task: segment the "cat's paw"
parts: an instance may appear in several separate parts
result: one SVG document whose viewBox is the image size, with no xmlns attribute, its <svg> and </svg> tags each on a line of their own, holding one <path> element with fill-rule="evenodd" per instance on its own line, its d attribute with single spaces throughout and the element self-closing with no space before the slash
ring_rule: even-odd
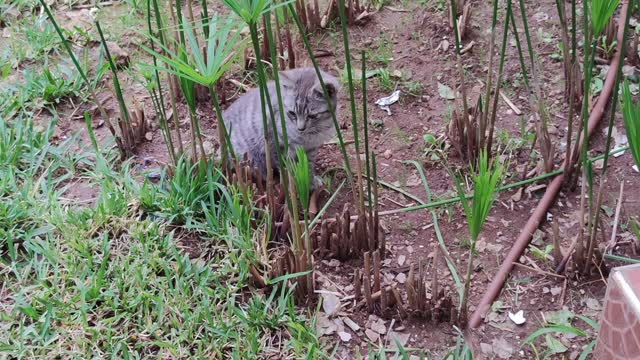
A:
<svg viewBox="0 0 640 360">
<path fill-rule="evenodd" d="M 315 175 L 311 180 L 310 188 L 311 192 L 313 192 L 317 190 L 322 188 L 324 185 L 324 181 L 323 183 L 322 177 Z"/>
</svg>

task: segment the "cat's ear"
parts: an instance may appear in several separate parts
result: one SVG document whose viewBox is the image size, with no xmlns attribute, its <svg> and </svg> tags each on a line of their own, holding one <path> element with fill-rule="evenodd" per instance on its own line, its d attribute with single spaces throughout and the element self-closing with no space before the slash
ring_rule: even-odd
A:
<svg viewBox="0 0 640 360">
<path fill-rule="evenodd" d="M 331 82 L 325 82 L 325 87 L 328 95 L 330 99 L 335 99 L 337 94 L 337 89 L 336 85 Z M 321 84 L 317 83 L 314 88 L 314 91 L 317 97 L 324 99 L 324 95 Z"/>
<path fill-rule="evenodd" d="M 284 72 L 279 72 L 279 80 L 282 87 L 286 89 L 293 89 L 295 86 L 295 82 L 292 77 L 291 74 L 286 71 L 282 71 Z"/>
</svg>

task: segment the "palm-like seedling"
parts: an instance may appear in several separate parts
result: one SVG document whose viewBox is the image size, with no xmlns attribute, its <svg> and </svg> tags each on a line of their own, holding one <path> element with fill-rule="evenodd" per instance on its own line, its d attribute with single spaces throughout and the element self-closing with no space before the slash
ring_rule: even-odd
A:
<svg viewBox="0 0 640 360">
<path fill-rule="evenodd" d="M 461 200 L 464 210 L 469 230 L 471 243 L 470 245 L 468 266 L 462 299 L 459 311 L 461 322 L 466 322 L 467 306 L 471 272 L 473 271 L 473 262 L 476 243 L 490 209 L 493 203 L 498 181 L 502 173 L 502 165 L 489 160 L 486 150 L 481 150 L 479 154 L 476 173 L 473 177 L 473 195 L 470 206 L 467 201 L 459 179 L 455 174 L 451 173 L 453 179 Z"/>
<path fill-rule="evenodd" d="M 194 83 L 200 84 L 210 89 L 211 100 L 214 106 L 218 120 L 218 135 L 221 146 L 223 163 L 226 158 L 227 151 L 233 155 L 233 151 L 228 144 L 228 135 L 227 130 L 222 119 L 222 115 L 218 100 L 214 90 L 216 83 L 232 63 L 233 59 L 240 53 L 244 43 L 240 38 L 239 21 L 230 16 L 223 19 L 213 15 L 207 25 L 208 35 L 205 45 L 207 50 L 203 53 L 199 47 L 195 32 L 191 23 L 183 19 L 182 23 L 185 39 L 185 44 L 179 44 L 177 53 L 166 46 L 159 39 L 152 37 L 153 42 L 163 50 L 162 54 L 143 46 L 143 48 L 153 56 L 161 60 L 165 65 L 157 65 L 158 69 L 175 75 L 179 78 L 183 90 L 192 88 Z M 199 127 L 196 118 L 193 131 L 199 132 Z"/>
</svg>

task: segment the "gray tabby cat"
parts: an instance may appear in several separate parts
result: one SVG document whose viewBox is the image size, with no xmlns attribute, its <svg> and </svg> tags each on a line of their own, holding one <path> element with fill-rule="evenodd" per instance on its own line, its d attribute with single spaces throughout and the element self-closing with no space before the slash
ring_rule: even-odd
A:
<svg viewBox="0 0 640 360">
<path fill-rule="evenodd" d="M 314 68 L 298 68 L 279 73 L 281 92 L 289 146 L 288 153 L 290 157 L 295 157 L 295 148 L 300 147 L 305 149 L 310 165 L 311 189 L 315 190 L 322 184 L 321 179 L 315 176 L 315 157 L 318 148 L 333 137 L 336 132 L 331 118 L 330 107 L 336 112 L 338 84 L 336 78 L 324 72 L 320 72 L 331 101 L 326 101 Z M 223 112 L 223 118 L 230 135 L 231 143 L 236 154 L 241 158 L 246 153 L 252 164 L 266 176 L 265 146 L 263 136 L 263 127 L 259 89 L 255 88 L 249 91 L 236 100 L 230 107 Z M 275 84 L 272 80 L 267 85 L 276 122 L 279 144 L 283 146 L 281 122 L 279 112 Z M 274 170 L 278 165 L 270 118 L 267 123 L 269 132 L 268 134 L 271 146 L 271 163 Z M 269 113 L 267 108 L 267 117 Z"/>
</svg>

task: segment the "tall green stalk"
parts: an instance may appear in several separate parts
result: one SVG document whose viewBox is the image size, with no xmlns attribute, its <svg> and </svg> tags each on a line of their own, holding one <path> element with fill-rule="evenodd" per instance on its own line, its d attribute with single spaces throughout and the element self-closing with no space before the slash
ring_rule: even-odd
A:
<svg viewBox="0 0 640 360">
<path fill-rule="evenodd" d="M 519 5 L 521 13 L 521 17 L 523 22 L 523 27 L 527 44 L 527 47 L 530 60 L 530 65 L 533 70 L 534 62 L 533 48 L 532 44 L 529 31 L 528 22 L 524 0 L 519 0 Z"/>
<path fill-rule="evenodd" d="M 273 171 L 271 161 L 271 143 L 268 134 L 269 130 L 267 122 L 269 118 L 268 119 L 266 108 L 267 94 L 265 94 L 267 85 L 260 53 L 260 46 L 256 22 L 252 22 L 248 23 L 256 61 L 256 65 L 259 82 L 260 94 L 260 101 L 263 130 L 263 138 L 265 145 L 265 161 L 267 173 L 267 190 L 270 203 L 269 205 L 272 210 L 274 207 L 272 190 L 273 180 Z M 274 141 L 278 142 L 277 133 L 274 136 Z M 275 146 L 277 152 L 279 146 Z"/>
<path fill-rule="evenodd" d="M 275 85 L 277 102 L 282 136 L 283 146 L 288 156 L 289 148 L 288 136 L 281 92 L 280 77 L 278 71 L 277 51 L 274 38 L 273 37 L 270 15 L 264 15 L 264 21 L 271 59 L 273 76 Z M 278 158 L 280 169 L 287 169 L 286 165 L 282 155 L 278 151 Z M 287 207 L 290 212 L 293 211 L 290 196 L 285 196 Z M 283 183 L 284 189 L 288 189 L 288 176 L 281 176 Z M 272 113 L 271 115 L 272 125 L 274 134 L 277 134 L 275 123 L 275 120 Z M 308 232 L 308 228 L 305 228 L 305 233 Z"/>
<path fill-rule="evenodd" d="M 132 151 L 135 144 L 135 139 L 132 139 L 133 131 L 131 124 L 127 107 L 123 97 L 117 73 L 117 69 L 112 59 L 107 45 L 99 22 L 96 20 L 95 22 L 104 51 L 108 61 L 109 66 L 113 74 L 112 79 L 115 93 L 119 106 L 121 119 L 124 121 L 124 128 L 122 132 L 122 136 L 128 152 Z"/>
<path fill-rule="evenodd" d="M 361 53 L 362 63 L 361 84 L 362 88 L 363 106 L 363 117 L 364 133 L 365 153 L 366 168 L 367 190 L 367 194 L 369 211 L 372 211 L 371 171 L 370 159 L 368 131 L 367 97 L 366 80 L 366 54 L 364 50 Z"/>
<path fill-rule="evenodd" d="M 499 66 L 498 70 L 498 74 L 494 96 L 493 103 L 493 107 L 491 117 L 491 121 L 489 129 L 489 135 L 488 137 L 486 151 L 489 157 L 491 158 L 491 150 L 492 146 L 495 123 L 497 112 L 500 89 L 503 72 L 505 55 L 507 42 L 507 38 L 509 27 L 510 19 L 512 18 L 511 13 L 512 13 L 511 0 L 507 0 L 507 6 L 505 16 L 505 23 L 503 33 Z M 483 138 L 486 135 L 482 134 Z"/>
<path fill-rule="evenodd" d="M 526 88 L 528 92 L 530 92 L 529 75 L 525 63 L 520 39 L 514 15 L 513 16 L 513 9 L 510 13 L 510 20 L 512 27 L 512 31 L 514 35 L 518 56 L 521 67 L 523 78 L 524 83 Z"/>
<path fill-rule="evenodd" d="M 354 143 L 356 151 L 357 190 L 358 192 L 359 205 L 358 210 L 361 216 L 363 216 L 364 210 L 364 199 L 362 185 L 362 168 L 360 156 L 360 150 L 357 120 L 356 116 L 357 114 L 355 101 L 353 79 L 351 65 L 351 61 L 347 29 L 347 22 L 345 12 L 344 0 L 338 0 L 338 10 L 341 22 L 345 59 L 345 63 L 347 72 L 350 101 L 352 129 L 354 136 Z"/>
</svg>

